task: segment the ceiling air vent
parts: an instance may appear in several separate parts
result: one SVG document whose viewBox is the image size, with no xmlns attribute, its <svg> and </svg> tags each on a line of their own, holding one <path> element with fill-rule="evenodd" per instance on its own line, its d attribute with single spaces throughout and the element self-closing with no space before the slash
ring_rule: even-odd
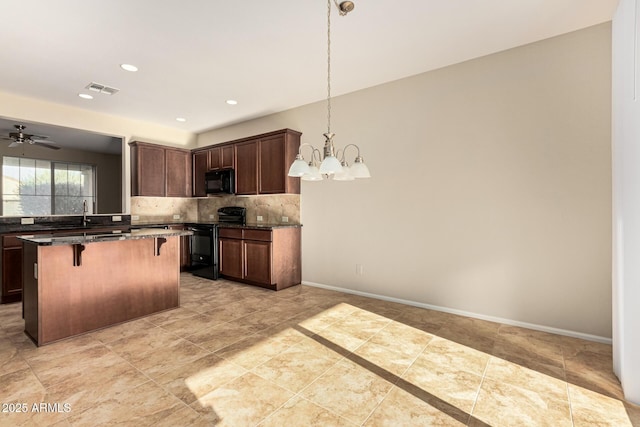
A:
<svg viewBox="0 0 640 427">
<path fill-rule="evenodd" d="M 91 91 L 97 92 L 109 95 L 113 95 L 119 91 L 119 89 L 111 87 L 101 84 L 93 82 L 89 83 L 85 88 L 90 90 Z"/>
</svg>

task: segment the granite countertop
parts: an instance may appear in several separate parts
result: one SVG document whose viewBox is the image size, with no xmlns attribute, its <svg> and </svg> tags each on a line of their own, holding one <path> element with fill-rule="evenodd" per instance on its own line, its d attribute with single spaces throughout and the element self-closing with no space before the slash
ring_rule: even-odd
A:
<svg viewBox="0 0 640 427">
<path fill-rule="evenodd" d="M 161 238 L 192 235 L 192 231 L 182 230 L 158 229 L 151 229 L 143 228 L 126 232 L 98 233 L 72 233 L 65 235 L 58 234 L 54 235 L 44 234 L 46 235 L 27 235 L 17 236 L 21 240 L 39 245 L 47 246 L 68 245 L 98 243 L 103 242 L 125 240 L 134 240 L 152 238 Z"/>
<path fill-rule="evenodd" d="M 222 223 L 214 221 L 175 221 L 177 222 L 167 221 L 163 222 L 159 221 L 148 222 L 132 221 L 131 226 L 134 229 L 145 227 L 159 227 L 173 225 L 217 225 L 218 227 L 229 228 L 267 229 L 297 227 L 302 227 L 302 224 L 290 223 L 250 223 L 244 224 Z"/>
<path fill-rule="evenodd" d="M 126 214 L 101 214 L 97 215 L 87 215 L 85 224 L 82 215 L 67 215 L 51 216 L 29 217 L 0 217 L 0 234 L 7 233 L 21 233 L 28 234 L 31 232 L 60 230 L 81 230 L 95 228 L 103 228 L 116 227 L 125 228 L 130 226 L 130 215 Z"/>
<path fill-rule="evenodd" d="M 259 229 L 266 229 L 283 228 L 298 227 L 302 227 L 302 224 L 286 223 L 249 223 L 242 225 L 243 224 L 238 224 L 218 223 L 217 225 L 221 228 L 236 228 Z"/>
</svg>

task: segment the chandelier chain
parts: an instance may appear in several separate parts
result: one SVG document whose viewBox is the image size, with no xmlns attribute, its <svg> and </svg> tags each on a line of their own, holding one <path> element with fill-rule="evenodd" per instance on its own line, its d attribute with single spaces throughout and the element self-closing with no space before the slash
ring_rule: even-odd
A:
<svg viewBox="0 0 640 427">
<path fill-rule="evenodd" d="M 331 0 L 327 0 L 327 133 L 331 133 L 331 77 L 331 41 L 330 37 L 331 21 Z"/>
</svg>

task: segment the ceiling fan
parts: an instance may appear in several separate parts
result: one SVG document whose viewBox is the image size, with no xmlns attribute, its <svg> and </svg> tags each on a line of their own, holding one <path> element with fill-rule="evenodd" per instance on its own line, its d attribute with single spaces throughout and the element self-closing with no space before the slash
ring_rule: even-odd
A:
<svg viewBox="0 0 640 427">
<path fill-rule="evenodd" d="M 18 130 L 15 132 L 10 132 L 8 137 L 4 136 L 0 136 L 0 139 L 12 141 L 9 145 L 9 147 L 14 147 L 18 146 L 23 143 L 26 142 L 32 145 L 35 145 L 57 150 L 61 148 L 52 141 L 48 141 L 44 140 L 49 136 L 36 135 L 24 133 L 26 126 L 17 124 L 13 126 Z"/>
</svg>

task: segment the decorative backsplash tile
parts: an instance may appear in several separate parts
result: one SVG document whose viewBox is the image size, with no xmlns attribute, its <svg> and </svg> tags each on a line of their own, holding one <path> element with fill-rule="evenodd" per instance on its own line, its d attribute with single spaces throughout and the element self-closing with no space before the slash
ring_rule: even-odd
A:
<svg viewBox="0 0 640 427">
<path fill-rule="evenodd" d="M 283 217 L 288 217 L 288 223 L 296 224 L 300 224 L 300 196 L 295 194 L 279 194 L 275 195 L 239 196 L 228 196 L 204 198 L 198 199 L 198 213 L 200 221 L 217 221 L 217 208 L 228 206 L 246 207 L 247 211 L 247 223 L 257 223 L 257 216 L 262 216 L 262 222 L 273 224 L 283 223 Z"/>
<path fill-rule="evenodd" d="M 174 222 L 218 221 L 217 212 L 219 207 L 232 206 L 246 207 L 247 211 L 247 223 L 257 223 L 257 216 L 262 216 L 262 222 L 270 224 L 284 223 L 283 216 L 288 219 L 287 223 L 300 224 L 300 195 L 292 194 L 279 194 L 275 195 L 237 196 L 232 195 L 217 197 L 199 198 L 131 197 L 131 207 L 132 223 L 151 223 Z"/>
<path fill-rule="evenodd" d="M 131 197 L 131 215 L 139 218 L 131 221 L 142 223 L 161 222 L 192 222 L 197 220 L 198 216 L 198 205 L 196 199 L 186 198 L 156 197 Z"/>
</svg>

